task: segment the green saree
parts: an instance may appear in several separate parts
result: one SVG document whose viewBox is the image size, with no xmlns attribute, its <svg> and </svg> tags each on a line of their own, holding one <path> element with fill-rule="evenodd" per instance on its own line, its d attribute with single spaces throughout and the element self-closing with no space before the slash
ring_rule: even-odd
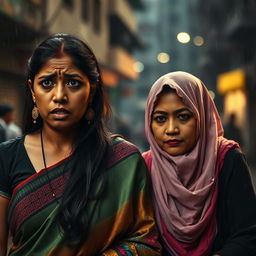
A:
<svg viewBox="0 0 256 256">
<path fill-rule="evenodd" d="M 84 242 L 77 248 L 71 248 L 67 246 L 57 220 L 58 204 L 68 177 L 67 173 L 63 173 L 63 167 L 68 158 L 50 167 L 32 175 L 18 184 L 13 190 L 10 202 L 8 219 L 10 230 L 13 236 L 13 244 L 9 253 L 10 256 L 39 256 L 43 255 L 52 256 L 78 256 L 103 255 L 107 256 L 140 255 L 161 255 L 161 248 L 157 240 L 157 235 L 151 202 L 146 168 L 143 159 L 135 146 L 120 138 L 120 137 L 113 138 L 113 155 L 109 162 L 107 173 L 107 192 L 103 198 L 98 201 L 91 200 L 88 205 L 87 210 L 89 221 L 88 235 Z M 100 188 L 100 180 L 92 188 L 91 193 L 94 194 Z M 49 184 L 49 178 L 56 195 L 53 196 Z M 6 193 L 0 189 L 0 195 L 6 196 Z"/>
</svg>

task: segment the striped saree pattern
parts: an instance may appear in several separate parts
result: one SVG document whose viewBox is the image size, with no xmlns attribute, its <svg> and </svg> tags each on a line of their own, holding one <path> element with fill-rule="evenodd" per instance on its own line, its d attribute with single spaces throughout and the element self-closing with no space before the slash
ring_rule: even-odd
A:
<svg viewBox="0 0 256 256">
<path fill-rule="evenodd" d="M 13 235 L 13 243 L 9 255 L 12 256 L 31 256 L 35 255 L 56 256 L 88 256 L 92 255 L 119 256 L 142 255 L 161 255 L 161 248 L 157 240 L 158 239 L 150 196 L 150 188 L 144 161 L 141 156 L 136 147 L 119 137 L 113 138 L 113 156 L 109 162 L 107 172 L 107 180 L 108 188 L 103 198 L 98 201 L 92 200 L 88 203 L 87 214 L 90 221 L 87 238 L 79 247 L 75 248 L 68 247 L 65 241 L 57 221 L 58 204 L 68 177 L 67 173 L 63 173 L 63 167 L 68 159 L 65 159 L 55 165 L 36 173 L 29 178 L 18 185 L 13 192 L 10 203 L 8 220 L 11 232 Z M 101 185 L 98 181 L 91 190 L 92 194 L 96 193 Z M 49 185 L 49 178 L 56 194 L 54 198 Z"/>
</svg>

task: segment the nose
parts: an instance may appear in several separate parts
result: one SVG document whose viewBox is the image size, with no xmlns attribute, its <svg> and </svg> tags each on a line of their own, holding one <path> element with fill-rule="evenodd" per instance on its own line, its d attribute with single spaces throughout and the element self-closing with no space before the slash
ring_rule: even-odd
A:
<svg viewBox="0 0 256 256">
<path fill-rule="evenodd" d="M 177 122 L 175 122 L 175 120 L 171 118 L 170 118 L 167 123 L 166 130 L 167 131 L 165 131 L 167 135 L 174 135 L 179 134 L 179 128 Z"/>
<path fill-rule="evenodd" d="M 61 82 L 59 82 L 54 89 L 53 101 L 56 103 L 58 103 L 65 104 L 68 100 L 66 89 L 64 85 L 63 86 Z"/>
</svg>

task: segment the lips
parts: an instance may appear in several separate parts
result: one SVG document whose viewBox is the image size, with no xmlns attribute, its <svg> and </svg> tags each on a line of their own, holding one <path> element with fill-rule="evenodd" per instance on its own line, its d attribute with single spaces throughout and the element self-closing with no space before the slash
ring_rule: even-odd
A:
<svg viewBox="0 0 256 256">
<path fill-rule="evenodd" d="M 71 112 L 63 108 L 57 108 L 53 109 L 50 113 L 54 119 L 59 120 L 63 120 L 68 118 L 71 113 Z"/>
<path fill-rule="evenodd" d="M 174 140 L 169 140 L 165 142 L 170 146 L 178 146 L 181 142 L 182 144 L 182 140 L 172 139 Z"/>
</svg>

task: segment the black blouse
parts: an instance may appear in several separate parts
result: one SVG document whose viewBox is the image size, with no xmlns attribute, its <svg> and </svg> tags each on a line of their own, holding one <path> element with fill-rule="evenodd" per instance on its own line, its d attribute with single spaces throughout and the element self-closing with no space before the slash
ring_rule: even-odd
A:
<svg viewBox="0 0 256 256">
<path fill-rule="evenodd" d="M 249 169 L 244 156 L 238 149 L 232 148 L 225 157 L 219 180 L 219 193 L 216 212 L 217 216 L 217 233 L 213 243 L 213 247 L 209 256 L 216 254 L 223 256 L 256 256 L 256 198 Z M 163 256 L 170 256 L 170 254 L 164 250 Z"/>
<path fill-rule="evenodd" d="M 223 167 L 222 168 L 219 183 L 219 195 L 217 205 L 217 235 L 214 241 L 212 253 L 220 254 L 222 256 L 256 256 L 256 198 L 248 166 L 244 156 L 238 149 L 231 149 L 227 154 L 225 158 Z"/>
</svg>

